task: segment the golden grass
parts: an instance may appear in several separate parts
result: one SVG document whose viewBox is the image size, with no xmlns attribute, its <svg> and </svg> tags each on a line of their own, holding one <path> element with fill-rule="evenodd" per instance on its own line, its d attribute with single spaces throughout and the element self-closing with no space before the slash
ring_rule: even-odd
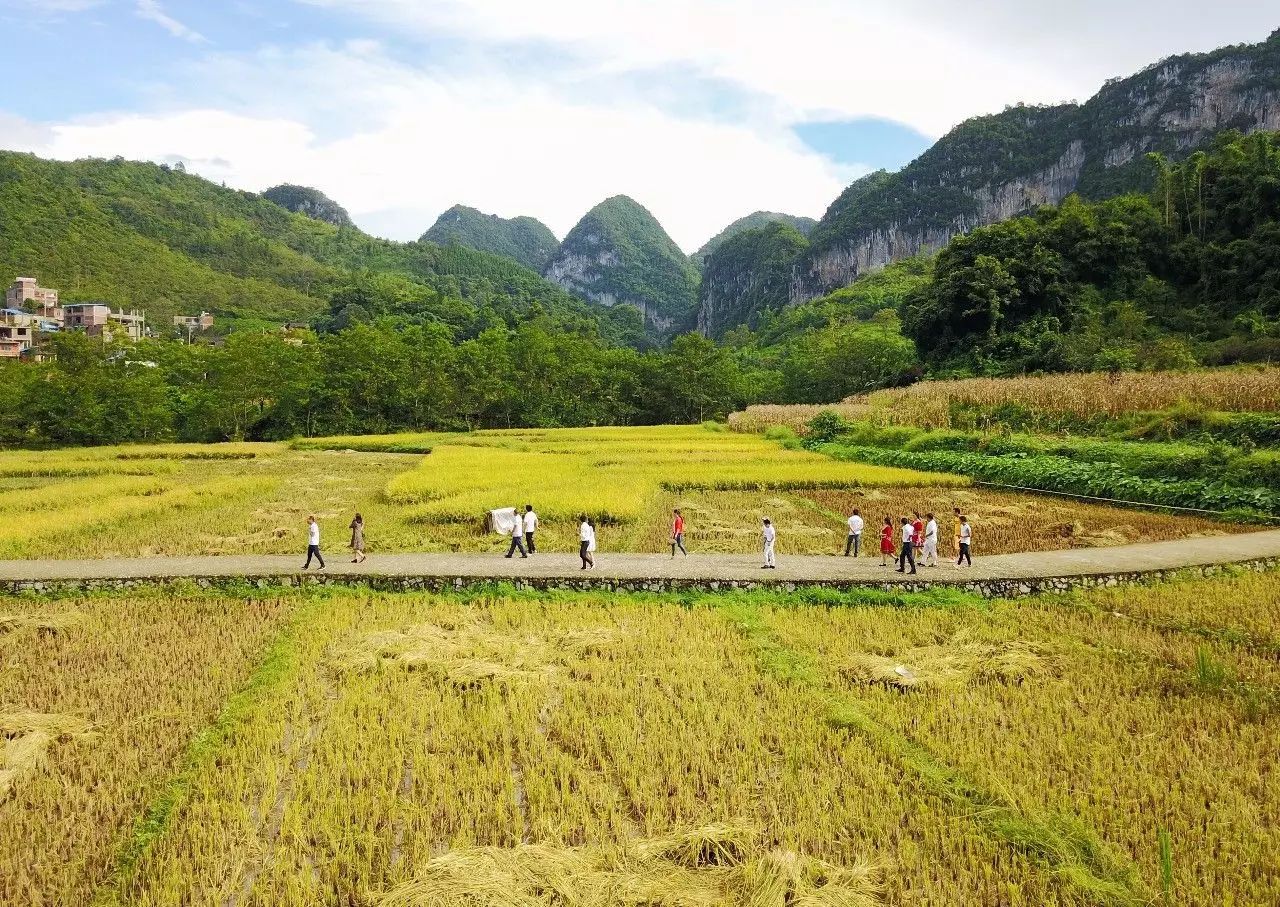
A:
<svg viewBox="0 0 1280 907">
<path fill-rule="evenodd" d="M 1155 830 L 1168 828 L 1174 841 L 1174 890 L 1182 903 L 1274 904 L 1280 881 L 1268 868 L 1280 845 L 1280 792 L 1265 773 L 1280 755 L 1279 712 L 1256 706 L 1280 690 L 1280 669 L 1260 630 L 1280 612 L 1280 574 L 1272 573 L 996 604 L 953 602 L 947 607 L 815 606 L 757 596 L 676 603 L 648 596 L 450 596 L 332 592 L 267 604 L 210 598 L 49 602 L 41 612 L 84 611 L 82 630 L 56 638 L 0 636 L 0 700 L 42 714 L 87 716 L 102 733 L 53 745 L 0 805 L 0 903 L 71 904 L 406 907 L 410 905 L 738 905 L 1007 904 L 1015 907 L 1145 903 L 1161 891 Z M 185 779 L 174 810 L 114 878 L 104 874 L 135 821 L 177 780 Z M 1207 646 L 1229 680 L 1212 688 L 1192 682 Z M 259 670 L 249 666 L 286 608 L 296 612 Z M 856 710 L 876 734 L 831 719 L 836 707 Z M 216 735 L 194 736 L 221 708 L 235 719 Z M 494 673 L 452 674 L 468 661 L 485 661 Z M 190 763 L 177 761 L 191 740 L 207 741 Z"/>
<path fill-rule="evenodd" d="M 39 633 L 54 636 L 65 633 L 83 622 L 85 615 L 80 611 L 33 613 L 29 612 L 7 613 L 0 613 L 0 634 L 34 630 Z"/>
</svg>

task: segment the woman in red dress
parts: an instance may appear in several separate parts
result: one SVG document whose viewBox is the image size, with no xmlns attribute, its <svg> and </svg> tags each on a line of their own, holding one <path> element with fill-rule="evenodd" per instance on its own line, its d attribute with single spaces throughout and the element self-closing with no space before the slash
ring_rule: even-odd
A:
<svg viewBox="0 0 1280 907">
<path fill-rule="evenodd" d="M 895 553 L 896 549 L 894 542 L 894 532 L 891 517 L 887 516 L 884 519 L 880 534 L 880 549 L 882 556 L 881 566 L 888 566 L 886 558 L 887 556 Z"/>
</svg>

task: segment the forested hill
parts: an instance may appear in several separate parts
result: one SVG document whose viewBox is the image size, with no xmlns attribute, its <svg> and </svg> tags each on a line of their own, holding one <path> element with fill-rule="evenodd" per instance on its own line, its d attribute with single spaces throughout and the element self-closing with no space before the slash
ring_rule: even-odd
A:
<svg viewBox="0 0 1280 907">
<path fill-rule="evenodd" d="M 626 306 L 640 311 L 651 334 L 661 337 L 686 324 L 692 317 L 698 287 L 698 271 L 648 210 L 627 196 L 614 196 L 591 209 L 568 234 L 544 272 L 547 277 L 577 295 L 605 307 Z"/>
<path fill-rule="evenodd" d="M 153 325 L 163 330 L 173 314 L 211 311 L 224 327 L 314 319 L 347 322 L 386 315 L 410 321 L 439 322 L 466 335 L 522 313 L 549 314 L 573 324 L 589 323 L 616 342 L 639 342 L 640 324 L 634 313 L 599 311 L 510 259 L 459 246 L 442 247 L 430 242 L 398 243 L 374 238 L 351 226 L 338 226 L 293 212 L 257 194 L 231 190 L 165 165 L 93 158 L 69 163 L 0 151 L 0 284 L 24 274 L 60 290 L 65 301 L 99 300 L 122 308 L 144 310 Z"/>
<path fill-rule="evenodd" d="M 709 256 L 727 240 L 745 231 L 761 228 L 776 222 L 784 223 L 803 236 L 807 236 L 817 224 L 816 220 L 806 217 L 766 211 L 757 211 L 734 221 L 705 243 L 693 256 L 694 262 L 700 266 L 704 265 Z"/>
<path fill-rule="evenodd" d="M 1228 128 L 1246 132 L 1280 129 L 1280 34 L 1278 30 L 1264 43 L 1223 48 L 1213 52 L 1170 57 L 1127 78 L 1112 80 L 1086 103 L 1044 107 L 1018 106 L 963 122 L 899 173 L 875 173 L 851 185 L 830 207 L 810 236 L 810 248 L 797 263 L 789 301 L 809 299 L 847 284 L 858 275 L 905 257 L 942 248 L 954 236 L 1061 200 L 1074 191 L 1093 200 L 1150 188 L 1144 155 L 1152 151 L 1182 158 Z"/>
<path fill-rule="evenodd" d="M 465 205 L 455 205 L 440 215 L 432 227 L 422 235 L 421 240 L 444 245 L 452 243 L 510 258 L 535 271 L 541 272 L 557 249 L 558 239 L 547 226 L 535 218 L 523 216 L 507 219 L 485 213 Z"/>
</svg>

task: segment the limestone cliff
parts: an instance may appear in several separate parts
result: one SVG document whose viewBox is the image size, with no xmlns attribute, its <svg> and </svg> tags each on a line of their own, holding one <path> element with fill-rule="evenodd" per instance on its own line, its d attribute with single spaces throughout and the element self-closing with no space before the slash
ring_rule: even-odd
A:
<svg viewBox="0 0 1280 907">
<path fill-rule="evenodd" d="M 262 197 L 293 212 L 339 227 L 352 226 L 351 219 L 346 209 L 317 189 L 289 184 L 282 184 L 266 190 L 262 193 Z"/>
<path fill-rule="evenodd" d="M 859 275 L 914 254 L 939 250 L 955 235 L 1060 201 L 1073 191 L 1094 199 L 1150 187 L 1152 173 L 1144 155 L 1153 151 L 1183 157 L 1223 130 L 1280 130 L 1280 30 L 1261 44 L 1229 47 L 1214 52 L 1168 58 L 1126 79 L 1111 80 L 1087 103 L 1044 107 L 1015 106 L 999 114 L 965 121 L 898 173 L 876 173 L 853 184 L 835 201 L 810 235 L 810 250 L 798 259 L 790 277 L 789 302 L 800 302 L 847 284 Z"/>
</svg>

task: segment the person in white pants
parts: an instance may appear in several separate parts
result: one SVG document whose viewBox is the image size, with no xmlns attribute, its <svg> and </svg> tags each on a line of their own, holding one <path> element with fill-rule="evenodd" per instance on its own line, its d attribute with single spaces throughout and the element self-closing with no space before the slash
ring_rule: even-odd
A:
<svg viewBox="0 0 1280 907">
<path fill-rule="evenodd" d="M 938 563 L 937 553 L 938 543 L 938 526 L 934 513 L 928 513 L 926 525 L 924 531 L 923 556 L 923 565 L 937 567 Z"/>
<path fill-rule="evenodd" d="M 776 534 L 776 530 L 770 519 L 766 518 L 763 521 L 763 534 L 764 564 L 762 569 L 776 569 L 775 552 Z"/>
</svg>

